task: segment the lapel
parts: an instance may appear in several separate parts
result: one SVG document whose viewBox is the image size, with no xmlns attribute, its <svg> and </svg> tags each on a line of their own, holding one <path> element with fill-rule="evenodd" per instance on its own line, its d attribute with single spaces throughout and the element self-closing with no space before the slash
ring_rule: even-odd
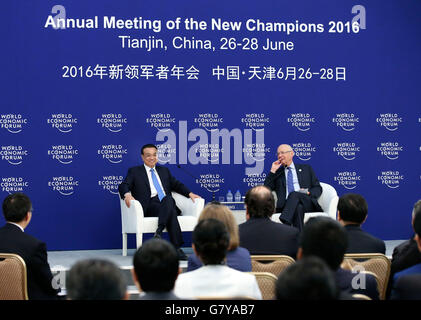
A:
<svg viewBox="0 0 421 320">
<path fill-rule="evenodd" d="M 145 165 L 142 165 L 140 169 L 141 175 L 142 175 L 142 179 L 145 183 L 147 187 L 150 193 L 151 187 L 149 181 L 148 175 L 146 171 Z"/>
<path fill-rule="evenodd" d="M 303 186 L 303 167 L 302 169 L 301 165 L 297 164 L 294 163 L 296 170 L 297 175 L 299 184 L 301 186 Z"/>
</svg>

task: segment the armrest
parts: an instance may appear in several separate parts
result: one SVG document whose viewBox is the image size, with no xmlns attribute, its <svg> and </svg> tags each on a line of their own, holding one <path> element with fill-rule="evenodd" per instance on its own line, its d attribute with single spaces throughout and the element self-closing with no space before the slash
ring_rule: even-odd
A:
<svg viewBox="0 0 421 320">
<path fill-rule="evenodd" d="M 143 209 L 139 201 L 135 200 L 131 200 L 130 208 L 127 208 L 124 200 L 120 199 L 121 214 L 122 222 L 122 233 L 135 233 L 138 231 L 142 230 L 141 228 L 143 224 L 144 214 Z"/>
<path fill-rule="evenodd" d="M 172 196 L 174 199 L 178 208 L 181 210 L 181 215 L 186 216 L 193 216 L 198 218 L 200 214 L 204 207 L 204 199 L 202 198 L 195 199 L 195 200 L 194 204 L 191 199 L 184 196 L 175 192 L 172 192 Z"/>
<path fill-rule="evenodd" d="M 332 219 L 336 220 L 337 211 L 337 207 L 339 199 L 339 198 L 340 197 L 336 196 L 332 198 L 329 204 L 328 210 L 328 214 Z"/>
</svg>

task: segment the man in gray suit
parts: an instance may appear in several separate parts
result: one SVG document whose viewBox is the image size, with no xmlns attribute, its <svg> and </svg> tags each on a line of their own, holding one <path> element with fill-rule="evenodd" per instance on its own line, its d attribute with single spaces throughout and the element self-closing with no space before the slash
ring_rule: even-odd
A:
<svg viewBox="0 0 421 320">
<path fill-rule="evenodd" d="M 301 231 L 303 227 L 304 215 L 305 212 L 317 212 L 322 210 L 317 200 L 322 193 L 322 188 L 311 166 L 306 164 L 296 164 L 293 162 L 294 152 L 290 145 L 282 144 L 277 148 L 277 155 L 278 159 L 272 163 L 272 167 L 265 180 L 264 185 L 268 187 L 277 194 L 276 212 L 281 212 L 280 219 L 284 224 L 292 225 Z"/>
</svg>

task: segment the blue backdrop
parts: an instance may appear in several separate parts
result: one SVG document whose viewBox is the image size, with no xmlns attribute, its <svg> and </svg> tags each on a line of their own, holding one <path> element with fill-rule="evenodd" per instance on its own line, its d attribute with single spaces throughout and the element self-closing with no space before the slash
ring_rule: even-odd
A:
<svg viewBox="0 0 421 320">
<path fill-rule="evenodd" d="M 274 160 L 277 146 L 282 143 L 290 143 L 296 151 L 295 161 L 311 163 L 321 181 L 334 185 L 339 195 L 353 191 L 365 195 L 369 206 L 369 216 L 363 228 L 383 239 L 405 239 L 411 236 L 411 212 L 413 204 L 420 198 L 421 172 L 421 117 L 420 104 L 421 2 L 417 1 L 247 1 L 60 1 L 4 1 L 1 16 L 1 49 L 0 170 L 0 193 L 2 200 L 9 193 L 20 191 L 29 195 L 33 202 L 34 214 L 28 232 L 46 241 L 50 250 L 102 249 L 121 248 L 121 226 L 117 187 L 129 168 L 140 163 L 140 146 L 148 142 L 158 143 L 160 162 L 168 166 L 176 177 L 208 201 L 238 189 L 243 195 L 250 187 L 262 183 Z"/>
</svg>

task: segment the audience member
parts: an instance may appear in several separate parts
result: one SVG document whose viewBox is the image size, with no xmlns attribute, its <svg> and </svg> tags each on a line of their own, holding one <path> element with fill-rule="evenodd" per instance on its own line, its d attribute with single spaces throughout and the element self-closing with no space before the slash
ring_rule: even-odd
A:
<svg viewBox="0 0 421 320">
<path fill-rule="evenodd" d="M 175 300 L 179 299 L 173 292 L 175 282 L 180 272 L 178 256 L 177 252 L 174 246 L 165 240 L 156 238 L 145 242 L 136 252 L 133 258 L 133 264 L 132 275 L 136 286 L 145 294 L 140 296 L 140 300 Z"/>
<path fill-rule="evenodd" d="M 199 222 L 194 229 L 192 238 L 193 244 L 192 246 L 195 253 L 204 265 L 196 270 L 180 274 L 176 282 L 174 293 L 178 296 L 184 298 L 211 297 L 247 297 L 257 299 L 263 299 L 256 280 L 252 274 L 244 273 L 226 266 L 224 262 L 230 241 L 229 234 L 223 222 L 215 219 L 207 219 Z"/>
<path fill-rule="evenodd" d="M 323 260 L 315 256 L 311 256 L 302 259 L 291 265 L 279 275 L 276 285 L 276 298 L 279 300 L 337 300 L 339 293 L 333 273 Z"/>
<path fill-rule="evenodd" d="M 52 287 L 52 281 L 53 277 L 48 262 L 46 244 L 43 242 L 25 233 L 24 230 L 30 223 L 32 216 L 32 205 L 30 199 L 23 193 L 10 194 L 4 199 L 2 207 L 4 216 L 7 223 L 0 230 L 0 252 L 5 253 L 17 254 L 25 261 L 27 272 L 27 286 L 28 296 L 30 300 L 56 299 L 59 291 Z"/>
<path fill-rule="evenodd" d="M 340 267 L 347 249 L 348 243 L 346 231 L 340 223 L 328 217 L 316 217 L 310 219 L 305 225 L 300 237 L 300 246 L 297 253 L 297 259 L 310 256 L 316 256 L 322 259 L 330 268 L 334 272 L 337 285 L 339 289 L 342 293 L 349 294 L 360 293 L 377 300 L 379 296 L 376 279 L 371 274 L 358 274 Z"/>
<path fill-rule="evenodd" d="M 391 266 L 391 270 L 388 284 L 387 293 L 387 297 L 390 297 L 390 295 L 393 283 L 393 278 L 396 273 L 415 265 L 421 263 L 421 252 L 419 251 L 417 243 L 415 239 L 416 235 L 415 235 L 408 240 L 395 247 L 392 254 Z M 412 215 L 411 224 L 413 229 L 415 216 L 421 212 L 421 200 L 418 200 L 415 204 L 412 211 Z"/>
<path fill-rule="evenodd" d="M 66 277 L 67 298 L 70 300 L 128 300 L 127 285 L 125 279 L 122 273 L 116 265 L 110 261 L 98 259 L 88 259 L 76 262 L 69 271 Z"/>
<path fill-rule="evenodd" d="M 200 215 L 199 220 L 200 221 L 210 218 L 216 219 L 222 221 L 225 225 L 230 235 L 230 242 L 226 258 L 226 264 L 230 267 L 237 270 L 247 272 L 251 272 L 251 261 L 250 254 L 248 250 L 239 246 L 239 233 L 237 224 L 233 214 L 229 208 L 223 205 L 213 204 L 209 204 L 204 209 Z M 199 258 L 195 254 L 189 255 L 188 262 L 187 271 L 192 271 L 202 266 Z"/>
<path fill-rule="evenodd" d="M 378 253 L 385 254 L 386 249 L 384 241 L 362 230 L 361 225 L 366 221 L 367 217 L 368 208 L 366 200 L 359 194 L 348 193 L 340 197 L 337 208 L 338 210 L 338 220 L 345 228 L 348 238 L 348 248 L 346 253 Z"/>
<path fill-rule="evenodd" d="M 412 238 L 395 247 L 393 252 L 391 264 L 391 273 L 393 274 L 408 268 L 414 265 L 421 263 L 421 254 L 418 248 L 416 240 L 416 233 Z M 421 213 L 421 200 L 418 200 L 415 204 L 412 211 L 412 227 L 414 230 L 414 221 L 415 217 Z"/>
<path fill-rule="evenodd" d="M 275 210 L 274 198 L 270 189 L 264 186 L 257 186 L 247 191 L 245 198 L 246 210 L 246 222 L 239 225 L 240 241 L 241 246 L 249 250 L 251 255 L 288 255 L 295 259 L 298 246 L 298 242 L 299 230 L 293 227 L 272 221 L 271 217 Z"/>
<path fill-rule="evenodd" d="M 396 273 L 393 279 L 393 288 L 392 290 L 391 299 L 396 300 L 421 300 L 421 263 L 415 265 Z M 421 214 L 415 214 L 413 225 L 416 234 L 415 239 L 419 251 L 421 251 Z M 419 200 L 416 205 L 417 213 L 419 209 Z"/>
</svg>

